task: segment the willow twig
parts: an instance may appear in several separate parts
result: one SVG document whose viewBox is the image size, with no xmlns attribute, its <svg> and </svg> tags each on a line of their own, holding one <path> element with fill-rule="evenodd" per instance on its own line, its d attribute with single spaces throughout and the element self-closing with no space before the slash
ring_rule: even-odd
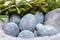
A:
<svg viewBox="0 0 60 40">
<path fill-rule="evenodd" d="M 0 12 L 2 12 L 8 9 L 16 6 L 17 5 L 13 5 L 11 6 L 10 6 L 2 10 L 0 10 Z"/>
</svg>

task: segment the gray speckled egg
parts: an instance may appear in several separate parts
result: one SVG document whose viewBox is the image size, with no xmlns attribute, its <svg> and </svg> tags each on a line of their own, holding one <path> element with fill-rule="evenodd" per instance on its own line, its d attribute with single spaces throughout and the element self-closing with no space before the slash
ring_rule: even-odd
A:
<svg viewBox="0 0 60 40">
<path fill-rule="evenodd" d="M 44 16 L 42 12 L 36 12 L 35 17 L 36 15 L 37 23 L 43 23 L 44 21 Z"/>
<path fill-rule="evenodd" d="M 8 23 L 3 27 L 4 32 L 8 35 L 14 36 L 15 37 L 19 34 L 19 30 L 18 25 L 12 22 Z"/>
<path fill-rule="evenodd" d="M 39 23 L 38 23 L 36 27 L 37 31 L 40 37 L 41 36 L 52 36 L 58 33 L 60 31 L 56 30 L 58 29 L 53 26 L 49 25 L 43 25 Z"/>
<path fill-rule="evenodd" d="M 28 14 L 24 16 L 21 20 L 19 26 L 20 24 L 20 29 L 23 30 L 29 30 L 34 31 L 35 27 L 37 22 L 35 16 L 32 14 Z"/>
<path fill-rule="evenodd" d="M 25 38 L 31 38 L 35 37 L 33 33 L 31 31 L 27 30 L 23 30 L 23 31 L 19 33 L 18 37 Z"/>
<path fill-rule="evenodd" d="M 14 14 L 12 15 L 11 16 L 9 20 L 11 22 L 13 22 L 19 25 L 20 19 L 20 17 L 18 15 Z"/>
</svg>

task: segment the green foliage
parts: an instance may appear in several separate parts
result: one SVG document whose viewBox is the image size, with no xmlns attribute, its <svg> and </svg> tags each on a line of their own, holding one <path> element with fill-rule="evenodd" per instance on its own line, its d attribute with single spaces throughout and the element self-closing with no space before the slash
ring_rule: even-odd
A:
<svg viewBox="0 0 60 40">
<path fill-rule="evenodd" d="M 6 1 L 7 0 L 0 0 L 0 4 L 4 4 Z"/>
<path fill-rule="evenodd" d="M 6 5 L 4 5 L 6 1 L 3 0 L 0 0 L 0 14 L 4 13 L 4 14 L 9 14 L 9 12 L 12 12 L 13 13 L 13 12 L 17 12 L 19 15 L 21 12 L 32 12 L 32 13 L 35 13 L 36 11 L 41 11 L 45 13 L 49 12 L 51 10 L 55 9 L 56 8 L 60 7 L 59 0 L 58 3 L 56 2 L 56 0 L 32 0 L 30 2 L 27 2 L 26 0 L 22 0 L 17 3 L 17 1 L 16 0 L 10 0 L 8 5 L 6 6 Z M 3 3 L 3 1 L 5 2 Z M 56 4 L 58 4 L 56 5 Z M 3 4 L 2 3 L 3 3 Z M 14 6 L 13 6 L 14 5 Z M 4 11 L 4 12 L 3 12 Z"/>
<path fill-rule="evenodd" d="M 48 9 L 49 8 L 52 10 L 56 4 L 56 0 L 51 0 L 48 5 Z"/>
</svg>

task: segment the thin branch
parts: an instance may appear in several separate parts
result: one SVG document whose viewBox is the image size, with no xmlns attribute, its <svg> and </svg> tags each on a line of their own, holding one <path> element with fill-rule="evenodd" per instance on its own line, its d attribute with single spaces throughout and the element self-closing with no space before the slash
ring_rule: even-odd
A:
<svg viewBox="0 0 60 40">
<path fill-rule="evenodd" d="M 8 9 L 16 6 L 17 5 L 13 5 L 11 6 L 10 6 L 2 10 L 0 10 L 0 12 L 2 12 Z"/>
</svg>

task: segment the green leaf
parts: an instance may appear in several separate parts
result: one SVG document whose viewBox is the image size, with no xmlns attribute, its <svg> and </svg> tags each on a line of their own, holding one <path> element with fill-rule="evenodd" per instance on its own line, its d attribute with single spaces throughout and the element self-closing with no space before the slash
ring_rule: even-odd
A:
<svg viewBox="0 0 60 40">
<path fill-rule="evenodd" d="M 16 0 L 9 0 L 14 4 L 15 4 Z"/>
<path fill-rule="evenodd" d="M 32 7 L 33 6 L 28 3 L 26 3 L 26 5 L 32 8 Z"/>
<path fill-rule="evenodd" d="M 10 11 L 6 11 L 5 15 L 7 15 L 9 12 Z"/>
<path fill-rule="evenodd" d="M 0 4 L 4 4 L 6 1 L 7 0 L 0 0 Z"/>
<path fill-rule="evenodd" d="M 1 21 L 4 22 L 6 22 L 4 20 L 0 18 Z"/>
<path fill-rule="evenodd" d="M 39 0 L 40 3 L 45 2 L 45 0 Z"/>
<path fill-rule="evenodd" d="M 22 8 L 21 9 L 21 10 L 26 11 L 26 9 Z"/>
<path fill-rule="evenodd" d="M 53 8 L 56 2 L 56 0 L 51 0 L 49 4 L 48 3 L 48 8 Z"/>
<path fill-rule="evenodd" d="M 0 15 L 0 21 L 5 22 L 2 18 L 7 18 L 7 15 Z"/>
<path fill-rule="evenodd" d="M 17 6 L 26 5 L 26 0 L 21 0 L 18 4 Z"/>
<path fill-rule="evenodd" d="M 19 15 L 20 13 L 20 11 L 18 7 L 16 5 L 16 9 L 18 13 Z"/>
</svg>

